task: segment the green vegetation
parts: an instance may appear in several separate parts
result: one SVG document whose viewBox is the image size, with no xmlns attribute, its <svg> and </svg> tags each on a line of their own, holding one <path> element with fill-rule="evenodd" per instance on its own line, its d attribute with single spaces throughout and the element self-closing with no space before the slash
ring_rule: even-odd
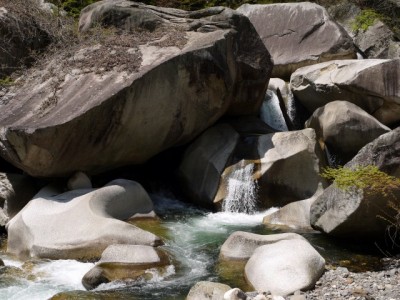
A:
<svg viewBox="0 0 400 300">
<path fill-rule="evenodd" d="M 8 86 L 13 84 L 14 82 L 11 78 L 7 76 L 8 77 L 2 78 L 0 80 L 0 87 L 3 86 Z"/>
<path fill-rule="evenodd" d="M 400 189 L 400 179 L 389 175 L 381 171 L 376 166 L 369 165 L 365 166 L 360 166 L 353 168 L 342 167 L 336 168 L 326 168 L 321 175 L 323 177 L 334 182 L 335 185 L 340 189 L 347 191 L 353 188 L 364 190 L 373 193 L 378 193 L 384 196 L 390 196 L 392 189 Z"/>
<path fill-rule="evenodd" d="M 379 20 L 383 20 L 384 18 L 382 15 L 371 9 L 365 9 L 361 11 L 361 13 L 357 16 L 352 24 L 352 30 L 354 31 L 358 31 L 360 30 L 365 31 L 376 22 Z"/>
<path fill-rule="evenodd" d="M 75 18 L 79 17 L 81 10 L 88 5 L 89 5 L 100 0 L 52 0 L 49 2 L 51 2 L 68 13 L 69 16 L 71 16 Z"/>
</svg>

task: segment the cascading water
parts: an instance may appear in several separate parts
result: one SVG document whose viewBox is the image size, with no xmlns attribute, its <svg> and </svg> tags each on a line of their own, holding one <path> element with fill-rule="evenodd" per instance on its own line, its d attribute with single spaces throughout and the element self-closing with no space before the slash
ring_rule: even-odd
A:
<svg viewBox="0 0 400 300">
<path fill-rule="evenodd" d="M 248 164 L 243 160 L 238 163 L 236 168 L 230 175 L 228 179 L 227 190 L 227 195 L 223 202 L 222 208 L 224 212 L 246 213 L 251 214 L 256 212 L 257 204 L 257 193 L 258 187 L 256 181 L 252 177 L 254 170 L 255 166 L 252 162 Z"/>
<path fill-rule="evenodd" d="M 287 131 L 288 129 L 281 110 L 279 104 L 279 100 L 277 95 L 271 90 L 267 90 L 266 95 L 261 108 L 260 114 L 260 118 L 267 124 L 273 128 L 280 131 Z"/>
</svg>

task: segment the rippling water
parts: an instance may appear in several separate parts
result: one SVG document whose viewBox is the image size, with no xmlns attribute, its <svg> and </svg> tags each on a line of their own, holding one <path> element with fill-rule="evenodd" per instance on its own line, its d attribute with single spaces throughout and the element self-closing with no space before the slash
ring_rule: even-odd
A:
<svg viewBox="0 0 400 300">
<path fill-rule="evenodd" d="M 152 196 L 160 220 L 136 221 L 136 225 L 156 233 L 164 239 L 165 243 L 164 249 L 172 256 L 174 263 L 165 274 L 154 273 L 153 279 L 147 282 L 141 281 L 126 283 L 115 282 L 102 285 L 92 292 L 73 292 L 68 299 L 131 299 L 152 300 L 185 299 L 190 287 L 200 280 L 217 281 L 247 289 L 242 273 L 243 265 L 221 265 L 218 261 L 219 248 L 231 233 L 238 230 L 248 231 L 263 234 L 282 232 L 280 228 L 268 228 L 261 224 L 264 216 L 275 210 L 248 215 L 240 213 L 229 213 L 225 212 L 211 213 L 186 204 L 164 195 L 159 194 Z M 84 291 L 80 280 L 86 272 L 93 267 L 93 263 L 78 262 L 73 260 L 40 260 L 23 263 L 9 257 L 3 252 L 1 256 L 7 266 L 13 266 L 10 270 L 0 272 L 0 299 L 47 299 L 60 292 L 69 291 Z M 309 239 L 321 254 L 327 258 L 328 263 L 340 262 L 361 265 L 366 259 L 370 265 L 375 256 L 356 253 L 348 250 L 341 251 L 329 240 L 319 234 L 304 232 L 304 236 Z"/>
</svg>

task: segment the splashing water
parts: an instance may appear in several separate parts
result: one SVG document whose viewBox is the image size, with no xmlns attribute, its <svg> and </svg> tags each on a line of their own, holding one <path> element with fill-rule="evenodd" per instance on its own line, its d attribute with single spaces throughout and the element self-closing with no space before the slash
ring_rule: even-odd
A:
<svg viewBox="0 0 400 300">
<path fill-rule="evenodd" d="M 260 114 L 260 118 L 266 123 L 273 128 L 280 131 L 287 131 L 288 129 L 281 110 L 279 104 L 279 100 L 277 95 L 271 90 L 267 90 L 267 92 L 261 108 Z"/>
<path fill-rule="evenodd" d="M 251 163 L 246 165 L 244 159 L 237 164 L 237 169 L 233 171 L 228 179 L 227 195 L 223 202 L 222 209 L 223 211 L 228 212 L 245 213 L 252 214 L 256 212 L 257 204 L 257 193 L 258 187 L 256 181 L 252 177 L 255 165 Z"/>
</svg>

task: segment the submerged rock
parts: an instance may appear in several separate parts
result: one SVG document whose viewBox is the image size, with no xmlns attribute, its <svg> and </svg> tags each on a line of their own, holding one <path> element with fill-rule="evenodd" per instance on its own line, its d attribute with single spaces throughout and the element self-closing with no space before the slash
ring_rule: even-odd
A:
<svg viewBox="0 0 400 300">
<path fill-rule="evenodd" d="M 297 68 L 322 62 L 337 59 L 345 59 L 356 58 L 356 51 L 351 38 L 342 27 L 330 18 L 327 12 L 323 7 L 313 3 L 307 2 L 300 3 L 285 3 L 262 5 L 255 5 L 245 4 L 238 8 L 238 11 L 249 17 L 271 55 L 274 61 L 273 77 L 288 78 Z"/>
<path fill-rule="evenodd" d="M 357 239 L 380 240 L 386 237 L 395 238 L 396 226 L 390 229 L 398 220 L 398 213 L 397 209 L 400 197 L 400 190 L 395 188 L 389 188 L 386 195 L 366 190 L 365 191 L 352 189 L 345 191 L 340 189 L 333 184 L 326 189 L 317 199 L 311 207 L 311 223 L 313 227 L 333 236 Z M 359 166 L 375 165 L 382 171 L 394 177 L 400 178 L 400 127 L 390 132 L 382 135 L 372 142 L 363 147 L 355 157 L 344 166 L 351 168 Z"/>
<path fill-rule="evenodd" d="M 330 151 L 339 156 L 341 160 L 346 162 L 353 158 L 361 148 L 381 135 L 391 130 L 382 124 L 369 114 L 356 105 L 346 101 L 333 101 L 320 108 L 319 107 L 307 121 L 305 125 L 308 128 L 313 128 L 316 132 L 318 139 L 323 141 Z"/>
<path fill-rule="evenodd" d="M 246 280 L 258 291 L 270 291 L 273 295 L 286 296 L 293 293 L 298 290 L 304 290 L 312 288 L 324 272 L 325 261 L 319 253 L 304 239 L 294 239 L 290 240 L 285 240 L 257 248 L 247 263 L 245 269 Z"/>
<path fill-rule="evenodd" d="M 82 44 L 63 53 L 56 54 L 40 67 L 31 70 L 20 82 L 19 86 L 3 97 L 10 97 L 7 103 L 3 103 L 0 118 L 0 155 L 32 176 L 67 176 L 77 171 L 82 171 L 91 174 L 98 173 L 124 165 L 142 163 L 165 149 L 187 143 L 219 119 L 223 114 L 240 115 L 257 114 L 264 96 L 272 68 L 270 56 L 254 28 L 247 18 L 229 8 L 215 7 L 196 12 L 150 6 L 140 3 L 122 0 L 103 0 L 86 7 L 82 12 L 80 22 L 81 37 L 90 36 L 92 30 L 100 30 L 99 39 Z"/>
<path fill-rule="evenodd" d="M 154 268 L 159 269 L 168 265 L 169 261 L 167 254 L 160 249 L 156 249 L 150 246 L 134 245 L 110 245 L 103 251 L 101 258 L 94 268 L 87 272 L 82 279 L 82 283 L 86 289 L 90 290 L 95 288 L 102 283 L 106 283 L 117 280 L 134 280 L 139 278 L 146 277 L 146 271 Z M 151 279 L 151 273 L 148 273 L 147 279 Z"/>
<path fill-rule="evenodd" d="M 190 290 L 186 298 L 186 300 L 219 300 L 224 299 L 224 294 L 231 289 L 231 287 L 227 285 L 219 283 L 213 282 L 204 281 L 200 281 L 195 284 Z"/>
<path fill-rule="evenodd" d="M 363 109 L 385 125 L 389 125 L 400 121 L 400 86 L 399 82 L 400 74 L 400 59 L 387 60 L 379 59 L 370 59 L 368 60 L 339 60 L 322 63 L 315 65 L 301 68 L 291 75 L 291 84 L 293 92 L 296 97 L 310 112 L 314 112 L 318 108 L 323 106 L 330 102 L 337 100 L 344 100 L 355 104 Z"/>
<path fill-rule="evenodd" d="M 137 213 L 147 213 L 154 209 L 152 203 L 146 192 L 139 183 L 121 179 L 112 181 L 102 188 L 96 189 L 81 189 L 62 193 L 54 187 L 49 186 L 42 189 L 8 224 L 8 246 L 7 251 L 22 258 L 31 257 L 58 259 L 83 259 L 99 257 L 107 246 L 118 243 L 125 244 L 150 245 L 154 246 L 163 243 L 157 236 L 122 221 L 128 219 Z"/>
</svg>

